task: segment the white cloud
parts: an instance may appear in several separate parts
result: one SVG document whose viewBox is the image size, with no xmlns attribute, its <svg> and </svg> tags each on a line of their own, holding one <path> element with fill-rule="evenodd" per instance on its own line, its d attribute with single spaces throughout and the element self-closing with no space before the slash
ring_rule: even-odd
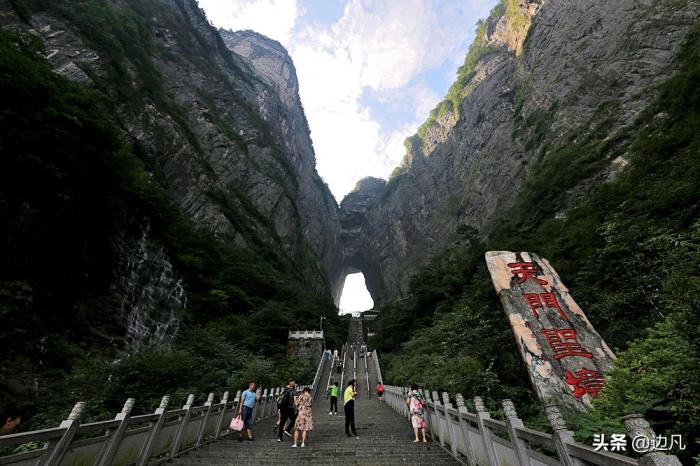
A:
<svg viewBox="0 0 700 466">
<path fill-rule="evenodd" d="M 250 29 L 265 35 L 280 42 L 286 46 L 290 39 L 300 11 L 296 0 L 198 0 L 200 7 L 204 9 L 208 17 L 215 26 L 233 30 Z"/>
<path fill-rule="evenodd" d="M 302 0 L 198 0 L 215 25 L 235 29 L 252 29 L 278 40 L 286 46 L 295 63 L 299 79 L 301 99 L 311 128 L 319 171 L 338 200 L 351 190 L 359 179 L 368 176 L 386 177 L 404 156 L 403 140 L 414 132 L 442 96 L 419 78 L 422 73 L 466 53 L 465 39 L 470 36 L 475 22 L 497 0 L 347 0 L 343 16 L 335 23 L 328 25 L 304 23 Z M 401 122 L 373 115 L 361 99 L 368 89 L 379 102 L 391 109 L 409 109 Z"/>
<path fill-rule="evenodd" d="M 423 71 L 437 66 L 453 55 L 466 35 L 445 27 L 434 10 L 432 2 L 421 0 L 386 0 L 379 2 L 351 0 L 346 7 L 343 17 L 330 27 L 320 29 L 318 25 L 303 28 L 295 34 L 289 45 L 299 76 L 301 96 L 310 125 L 318 162 L 318 170 L 339 200 L 364 176 L 387 176 L 404 156 L 403 139 L 412 133 L 441 97 L 426 85 L 412 82 Z M 410 125 L 400 125 L 377 121 L 359 101 L 365 89 L 371 89 L 387 106 L 410 103 L 415 110 L 407 117 L 414 120 Z"/>
</svg>

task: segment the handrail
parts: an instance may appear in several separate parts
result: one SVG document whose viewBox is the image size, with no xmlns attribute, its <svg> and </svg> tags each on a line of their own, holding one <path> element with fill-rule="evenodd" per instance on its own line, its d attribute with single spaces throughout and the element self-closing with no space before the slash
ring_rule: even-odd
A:
<svg viewBox="0 0 700 466">
<path fill-rule="evenodd" d="M 0 465 L 40 464 L 45 465 L 72 464 L 136 464 L 140 466 L 153 463 L 161 463 L 229 435 L 228 426 L 239 409 L 241 390 L 229 401 L 229 392 L 225 392 L 218 403 L 214 403 L 214 394 L 210 393 L 203 405 L 194 406 L 194 394 L 189 395 L 184 406 L 168 411 L 170 396 L 164 396 L 158 408 L 153 413 L 135 416 L 131 416 L 131 411 L 135 403 L 135 399 L 128 399 L 120 413 L 112 419 L 80 424 L 80 418 L 87 403 L 81 402 L 76 404 L 68 417 L 58 427 L 0 436 L 0 447 L 10 447 L 35 442 L 44 442 L 43 448 L 0 457 Z M 256 392 L 260 400 L 256 405 L 253 413 L 254 419 L 261 420 L 276 415 L 276 396 L 282 392 L 283 386 L 269 389 L 259 388 Z M 129 448 L 119 448 L 124 442 L 128 442 Z M 326 362 L 322 356 L 319 366 Z"/>
<path fill-rule="evenodd" d="M 426 401 L 424 408 L 427 429 L 430 433 L 432 440 L 461 462 L 466 460 L 466 464 L 510 464 L 522 466 L 529 466 L 536 463 L 557 466 L 583 463 L 603 466 L 618 465 L 636 466 L 641 460 L 606 451 L 597 451 L 591 446 L 575 442 L 570 431 L 566 430 L 555 406 L 547 406 L 548 416 L 556 409 L 555 417 L 549 417 L 554 429 L 554 434 L 538 431 L 524 426 L 510 400 L 502 400 L 506 421 L 491 419 L 481 397 L 474 397 L 475 413 L 469 412 L 461 394 L 451 398 L 448 393 L 425 390 L 424 394 Z M 408 419 L 412 416 L 405 400 L 409 392 L 408 387 L 384 385 L 384 400 L 389 407 Z M 381 381 L 381 371 L 377 351 L 373 350 L 373 355 L 378 376 Z M 671 455 L 665 455 L 669 462 L 664 464 L 680 465 L 678 459 Z M 538 447 L 543 448 L 551 454 L 538 451 Z M 634 427 L 630 427 L 629 435 L 633 435 Z M 657 451 L 654 455 L 665 454 Z"/>
<path fill-rule="evenodd" d="M 326 394 L 326 399 L 330 398 L 329 397 L 329 393 L 328 389 L 330 386 L 330 382 L 332 378 L 333 372 L 335 368 L 335 359 L 332 358 L 332 355 L 331 357 L 331 366 L 330 368 L 325 390 Z"/>
<path fill-rule="evenodd" d="M 368 371 L 367 360 L 367 350 L 366 346 L 367 345 L 363 346 L 363 358 L 365 362 L 365 371 L 367 386 L 367 393 L 368 399 L 371 399 L 371 393 L 369 377 Z"/>
<path fill-rule="evenodd" d="M 373 350 L 373 358 L 377 374 L 377 378 L 378 382 L 384 381 L 381 374 L 381 371 L 379 361 L 378 354 L 377 349 Z"/>
<path fill-rule="evenodd" d="M 312 398 L 315 399 L 316 394 L 318 386 L 318 382 L 320 382 L 320 378 L 322 373 L 322 368 L 327 358 L 328 354 L 326 351 L 323 351 L 319 360 L 316 373 L 313 381 L 311 387 L 312 394 Z"/>
<path fill-rule="evenodd" d="M 357 348 L 355 347 L 353 347 L 353 380 L 357 380 L 357 375 L 356 371 L 357 365 Z"/>
<path fill-rule="evenodd" d="M 483 404 L 480 397 L 475 397 L 476 413 L 468 412 L 461 395 L 456 395 L 456 408 L 446 392 L 441 393 L 424 391 L 426 402 L 424 408 L 428 431 L 434 441 L 459 460 L 467 459 L 467 464 L 513 464 L 523 466 L 533 461 L 554 465 L 575 464 L 582 461 L 593 465 L 626 465 L 633 466 L 641 464 L 637 459 L 606 451 L 596 451 L 593 447 L 575 442 L 569 436 L 563 439 L 557 435 L 557 430 L 554 435 L 525 427 L 515 411 L 511 401 L 505 399 L 504 407 L 507 417 L 506 421 L 491 419 Z M 403 416 L 410 418 L 410 414 L 404 398 L 409 391 L 407 387 L 385 385 L 384 397 L 386 404 Z M 549 456 L 531 448 L 540 446 L 550 451 L 557 451 L 556 456 Z M 504 432 L 508 437 L 497 436 L 494 432 Z M 564 461 L 560 459 L 561 454 L 568 456 Z"/>
<path fill-rule="evenodd" d="M 346 344 L 344 349 L 343 356 L 341 372 L 340 389 L 343 390 L 344 385 L 344 374 L 346 365 L 347 353 L 348 349 Z"/>
</svg>

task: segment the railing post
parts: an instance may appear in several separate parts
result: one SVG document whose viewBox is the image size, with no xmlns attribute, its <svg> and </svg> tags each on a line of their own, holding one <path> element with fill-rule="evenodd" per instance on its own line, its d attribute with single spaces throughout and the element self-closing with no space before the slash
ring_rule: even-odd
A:
<svg viewBox="0 0 700 466">
<path fill-rule="evenodd" d="M 502 404 L 506 418 L 506 423 L 513 448 L 516 454 L 516 457 L 520 466 L 530 466 L 530 460 L 525 443 L 521 440 L 517 433 L 516 428 L 520 428 L 524 427 L 522 420 L 518 418 L 517 412 L 512 401 L 508 399 L 502 401 Z"/>
<path fill-rule="evenodd" d="M 661 451 L 653 451 L 656 447 L 656 435 L 650 425 L 641 414 L 633 414 L 623 417 L 625 427 L 633 442 L 635 438 L 642 437 L 646 438 L 645 444 L 650 446 L 639 460 L 639 466 L 682 466 L 676 455 L 670 455 L 666 454 Z"/>
<path fill-rule="evenodd" d="M 274 403 L 275 395 L 274 397 L 275 392 L 275 388 L 270 388 L 268 391 L 267 396 L 267 402 L 263 419 L 266 419 L 272 415 L 272 407 Z"/>
<path fill-rule="evenodd" d="M 554 404 L 545 405 L 545 411 L 549 422 L 553 430 L 553 437 L 559 458 L 563 466 L 582 466 L 583 463 L 570 455 L 568 451 L 567 444 L 574 442 L 573 433 L 566 428 L 566 424 L 558 405 Z"/>
<path fill-rule="evenodd" d="M 269 396 L 268 403 L 268 407 L 266 410 L 266 419 L 272 417 L 274 412 L 275 402 L 276 399 L 275 394 L 276 388 L 271 388 L 269 389 L 268 398 Z"/>
<path fill-rule="evenodd" d="M 234 412 L 234 418 L 237 414 L 240 406 L 241 400 L 242 391 L 238 390 L 235 397 L 233 402 Z"/>
<path fill-rule="evenodd" d="M 477 395 L 474 399 L 475 409 L 476 407 L 477 420 L 485 451 L 488 461 L 490 465 L 498 466 L 498 461 L 491 436 L 491 432 L 490 428 L 486 426 L 484 420 L 486 419 L 490 419 L 490 415 L 484 406 L 483 399 Z"/>
<path fill-rule="evenodd" d="M 431 408 L 430 404 L 432 403 L 431 395 L 429 391 L 422 392 L 425 400 L 425 409 L 424 416 L 425 426 L 426 432 L 428 432 L 432 440 L 434 438 L 433 425 L 433 415 L 431 412 Z M 410 398 L 409 403 L 405 403 L 406 410 L 409 414 L 408 416 L 410 419 Z M 406 401 L 406 396 L 404 396 L 404 401 Z"/>
<path fill-rule="evenodd" d="M 257 418 L 257 414 L 259 410 L 259 404 L 261 404 L 257 402 L 258 397 L 259 399 L 260 397 L 261 403 L 264 403 L 264 399 L 262 395 L 263 393 L 262 388 L 258 388 L 255 393 L 256 402 L 254 406 L 253 405 L 253 410 L 251 414 L 251 419 L 255 420 L 256 422 L 260 420 Z"/>
<path fill-rule="evenodd" d="M 470 435 L 467 423 L 464 419 L 464 415 L 468 413 L 463 396 L 459 392 L 456 396 L 456 401 L 458 413 L 458 419 L 460 428 L 465 444 L 465 456 L 469 465 L 475 464 L 474 457 L 474 448 L 471 442 L 471 435 Z"/>
<path fill-rule="evenodd" d="M 210 393 L 204 406 L 206 407 L 205 411 L 202 417 L 202 421 L 199 430 L 195 446 L 199 447 L 202 443 L 206 427 L 206 424 L 208 420 L 213 402 L 214 397 L 214 393 Z"/>
<path fill-rule="evenodd" d="M 445 443 L 445 434 L 443 431 L 442 424 L 440 420 L 440 406 L 442 406 L 439 395 L 437 391 L 432 392 L 433 403 L 438 434 L 439 436 L 440 445 L 444 447 Z"/>
<path fill-rule="evenodd" d="M 176 456 L 179 450 L 182 443 L 185 431 L 186 426 L 190 418 L 192 405 L 194 402 L 194 394 L 190 394 L 187 399 L 186 403 L 182 409 L 186 410 L 182 416 L 181 421 L 179 426 L 171 449 L 170 456 L 171 458 Z"/>
<path fill-rule="evenodd" d="M 128 421 L 135 402 L 135 398 L 128 398 L 125 403 L 120 413 L 116 415 L 115 420 L 119 420 L 120 422 L 108 441 L 107 446 L 98 463 L 99 466 L 109 466 L 113 461 L 125 432 L 128 426 Z"/>
<path fill-rule="evenodd" d="M 365 373 L 367 385 L 368 399 L 371 399 L 371 393 L 372 391 L 370 385 L 368 369 L 368 363 L 367 350 L 366 346 L 363 346 L 363 359 L 365 362 Z"/>
<path fill-rule="evenodd" d="M 162 399 L 159 406 L 154 413 L 159 415 L 157 420 L 153 425 L 150 433 L 140 455 L 138 463 L 139 466 L 145 466 L 148 462 L 158 438 L 160 432 L 167 416 L 167 405 L 168 407 L 170 397 L 166 394 Z"/>
<path fill-rule="evenodd" d="M 269 405 L 267 418 L 274 418 L 274 417 L 276 410 L 277 388 L 277 387 L 270 389 L 269 397 L 270 397 L 269 401 Z"/>
<path fill-rule="evenodd" d="M 356 380 L 357 378 L 356 372 L 357 364 L 357 352 L 356 348 L 353 347 L 353 358 L 352 356 L 353 364 L 353 379 Z"/>
<path fill-rule="evenodd" d="M 260 410 L 258 411 L 261 411 L 260 415 L 256 421 L 259 421 L 265 419 L 267 414 L 269 397 L 268 399 L 269 388 L 265 388 L 264 390 L 260 389 L 262 390 L 261 397 L 261 402 L 262 406 Z"/>
<path fill-rule="evenodd" d="M 411 415 L 410 414 L 410 407 L 406 404 L 407 397 L 407 393 L 406 388 L 402 386 L 403 387 L 398 387 L 398 394 L 400 398 L 401 402 L 398 407 L 398 411 L 402 416 L 407 418 L 410 420 Z M 427 410 L 427 405 L 426 408 Z"/>
<path fill-rule="evenodd" d="M 62 436 L 56 443 L 49 455 L 45 464 L 48 466 L 57 466 L 65 454 L 72 440 L 77 432 L 79 425 L 79 421 L 86 404 L 85 402 L 77 402 L 66 420 L 62 421 L 59 427 L 67 429 Z"/>
<path fill-rule="evenodd" d="M 225 391 L 222 398 L 220 403 L 223 405 L 219 418 L 214 436 L 215 440 L 219 438 L 223 425 L 227 409 L 228 398 L 229 396 L 229 391 Z"/>
<path fill-rule="evenodd" d="M 398 387 L 397 392 L 399 399 L 398 407 L 398 411 L 402 416 L 407 418 L 410 420 L 411 415 L 410 414 L 410 408 L 406 402 L 407 398 L 407 389 L 404 387 Z M 427 405 L 426 408 L 427 411 Z"/>
<path fill-rule="evenodd" d="M 401 403 L 405 404 L 405 399 L 402 398 L 402 394 L 399 387 L 394 386 L 393 390 L 394 396 L 394 404 L 393 408 L 397 413 L 402 414 L 403 412 L 401 405 Z"/>
<path fill-rule="evenodd" d="M 448 410 L 448 409 L 452 407 L 448 392 L 443 392 L 442 396 L 447 430 L 449 435 L 450 447 L 453 455 L 457 456 L 458 454 L 456 442 L 456 438 L 455 434 Z"/>
</svg>

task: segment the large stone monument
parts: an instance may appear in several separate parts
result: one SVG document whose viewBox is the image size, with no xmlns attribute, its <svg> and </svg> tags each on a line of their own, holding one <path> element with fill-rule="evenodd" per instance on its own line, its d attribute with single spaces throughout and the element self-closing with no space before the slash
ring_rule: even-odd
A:
<svg viewBox="0 0 700 466">
<path fill-rule="evenodd" d="M 604 374 L 612 367 L 615 355 L 596 331 L 582 310 L 573 299 L 555 271 L 546 259 L 529 252 L 490 251 L 486 253 L 486 259 L 493 283 L 512 327 L 520 353 L 528 367 L 531 380 L 540 399 L 545 405 L 556 404 L 566 409 L 586 410 L 605 384 Z"/>
<path fill-rule="evenodd" d="M 289 331 L 287 346 L 287 353 L 289 357 L 295 357 L 313 360 L 315 363 L 323 350 L 324 342 L 324 335 L 322 330 L 318 331 L 313 330 L 308 332 L 307 330 L 301 331 Z"/>
</svg>

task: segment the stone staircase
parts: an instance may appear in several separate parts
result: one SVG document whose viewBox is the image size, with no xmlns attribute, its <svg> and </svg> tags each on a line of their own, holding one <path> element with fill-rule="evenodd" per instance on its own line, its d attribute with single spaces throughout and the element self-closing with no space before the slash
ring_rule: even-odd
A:
<svg viewBox="0 0 700 466">
<path fill-rule="evenodd" d="M 433 442 L 426 444 L 411 444 L 412 434 L 408 421 L 375 399 L 369 400 L 364 396 L 359 396 L 356 402 L 356 421 L 359 439 L 346 437 L 344 433 L 344 417 L 341 412 L 336 416 L 328 415 L 329 403 L 320 391 L 314 406 L 314 430 L 310 433 L 307 447 L 292 449 L 292 439 L 286 436 L 282 443 L 277 443 L 273 428 L 273 423 L 270 419 L 255 427 L 256 440 L 252 442 L 248 441 L 240 442 L 230 436 L 203 449 L 194 451 L 185 456 L 173 460 L 173 464 L 190 466 L 197 465 L 340 465 L 452 465 L 457 464 L 453 458 Z"/>
<path fill-rule="evenodd" d="M 362 325 L 362 321 L 360 317 L 352 317 L 349 326 L 348 345 L 353 345 L 356 347 L 360 345 L 364 344 L 363 332 Z"/>
<path fill-rule="evenodd" d="M 255 441 L 238 441 L 234 436 L 229 436 L 202 449 L 196 450 L 173 460 L 172 464 L 187 466 L 202 465 L 424 465 L 453 465 L 458 463 L 438 445 L 432 442 L 413 444 L 411 427 L 409 421 L 384 404 L 378 402 L 374 393 L 368 400 L 364 360 L 357 352 L 357 385 L 359 393 L 356 402 L 356 423 L 359 439 L 345 436 L 341 387 L 338 415 L 328 415 L 330 402 L 326 397 L 325 385 L 331 365 L 326 365 L 321 378 L 321 385 L 317 391 L 314 404 L 314 430 L 310 433 L 306 447 L 291 448 L 292 439 L 285 435 L 283 443 L 277 442 L 277 437 L 273 430 L 274 420 L 263 421 L 254 427 Z M 373 361 L 368 360 L 369 377 L 371 390 L 376 384 L 376 371 L 373 367 Z M 352 377 L 352 360 L 348 359 L 345 369 L 345 381 Z"/>
</svg>

